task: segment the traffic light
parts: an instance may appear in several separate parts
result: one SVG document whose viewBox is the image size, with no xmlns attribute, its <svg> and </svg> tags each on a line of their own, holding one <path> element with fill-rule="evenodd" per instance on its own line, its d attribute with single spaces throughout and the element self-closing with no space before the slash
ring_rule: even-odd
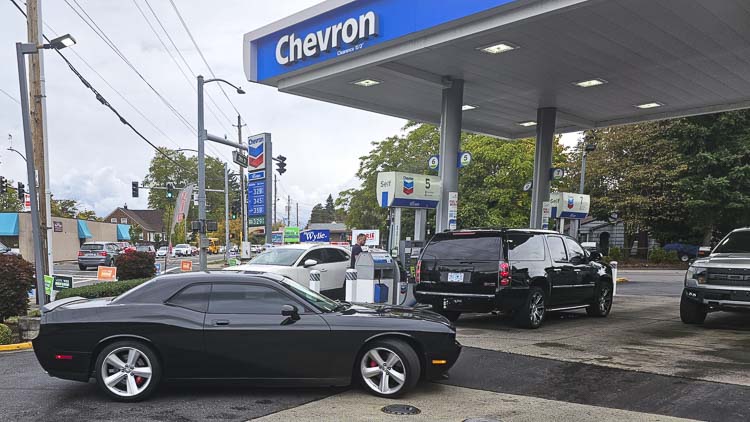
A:
<svg viewBox="0 0 750 422">
<path fill-rule="evenodd" d="M 139 188 L 138 183 L 137 181 L 133 181 L 132 184 L 132 197 L 134 198 L 138 198 L 139 196 Z"/>
<path fill-rule="evenodd" d="M 240 205 L 239 201 L 236 201 L 231 204 L 231 218 L 232 220 L 236 220 L 240 211 Z"/>
<path fill-rule="evenodd" d="M 166 187 L 167 189 L 166 197 L 170 199 L 174 197 L 174 184 L 172 183 L 167 183 Z"/>
<path fill-rule="evenodd" d="M 0 176 L 0 194 L 3 194 L 7 192 L 7 181 L 5 178 L 5 177 Z"/>
<path fill-rule="evenodd" d="M 23 183 L 19 182 L 17 184 L 17 192 L 18 198 L 20 201 L 24 201 L 25 199 L 25 186 Z"/>
<path fill-rule="evenodd" d="M 286 162 L 286 157 L 280 155 L 276 158 L 277 162 L 277 172 L 281 175 L 286 172 L 286 165 L 285 160 Z"/>
</svg>

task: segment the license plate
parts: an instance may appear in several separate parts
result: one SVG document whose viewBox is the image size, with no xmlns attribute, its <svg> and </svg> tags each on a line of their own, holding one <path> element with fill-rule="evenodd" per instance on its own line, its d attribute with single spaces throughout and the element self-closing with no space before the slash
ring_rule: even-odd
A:
<svg viewBox="0 0 750 422">
<path fill-rule="evenodd" d="M 464 280 L 464 273 L 449 273 L 448 276 L 448 282 L 463 282 Z"/>
</svg>

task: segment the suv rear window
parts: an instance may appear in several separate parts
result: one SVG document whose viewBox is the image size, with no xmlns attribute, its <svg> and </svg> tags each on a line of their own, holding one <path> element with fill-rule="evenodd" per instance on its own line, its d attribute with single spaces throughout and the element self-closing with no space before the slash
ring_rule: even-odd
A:
<svg viewBox="0 0 750 422">
<path fill-rule="evenodd" d="M 81 250 L 101 250 L 103 249 L 103 245 L 101 244 L 85 244 L 81 246 Z"/>
<path fill-rule="evenodd" d="M 423 259 L 451 259 L 471 261 L 497 261 L 501 260 L 501 238 L 499 233 L 473 233 L 458 232 L 461 234 L 440 234 L 435 236 L 430 242 L 425 249 L 422 256 Z"/>
<path fill-rule="evenodd" d="M 537 235 L 518 233 L 509 233 L 507 237 L 508 259 L 511 261 L 541 261 L 545 260 L 545 246 L 542 235 Z"/>
</svg>

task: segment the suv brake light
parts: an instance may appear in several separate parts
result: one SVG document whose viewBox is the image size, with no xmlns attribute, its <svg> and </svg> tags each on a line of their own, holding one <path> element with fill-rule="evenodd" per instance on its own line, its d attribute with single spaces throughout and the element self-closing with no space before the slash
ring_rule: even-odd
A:
<svg viewBox="0 0 750 422">
<path fill-rule="evenodd" d="M 81 257 L 79 256 L 83 256 L 85 255 L 83 251 L 78 251 L 78 256 Z"/>
<path fill-rule="evenodd" d="M 415 279 L 416 283 L 422 282 L 421 281 L 421 270 L 422 262 L 423 261 L 419 260 L 417 262 L 415 274 Z"/>
<path fill-rule="evenodd" d="M 510 285 L 511 277 L 510 269 L 511 271 L 510 265 L 506 262 L 501 262 L 499 268 L 499 282 L 500 286 L 506 286 Z"/>
<path fill-rule="evenodd" d="M 107 256 L 107 252 L 99 252 L 99 254 L 97 255 L 103 256 Z"/>
</svg>

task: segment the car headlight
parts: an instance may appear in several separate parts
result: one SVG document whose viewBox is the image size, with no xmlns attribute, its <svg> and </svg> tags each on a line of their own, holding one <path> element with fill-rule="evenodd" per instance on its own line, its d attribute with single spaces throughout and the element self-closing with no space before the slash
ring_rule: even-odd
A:
<svg viewBox="0 0 750 422">
<path fill-rule="evenodd" d="M 707 268 L 703 267 L 695 266 L 690 266 L 687 271 L 685 278 L 685 285 L 687 286 L 692 285 L 705 284 L 706 282 Z"/>
</svg>

